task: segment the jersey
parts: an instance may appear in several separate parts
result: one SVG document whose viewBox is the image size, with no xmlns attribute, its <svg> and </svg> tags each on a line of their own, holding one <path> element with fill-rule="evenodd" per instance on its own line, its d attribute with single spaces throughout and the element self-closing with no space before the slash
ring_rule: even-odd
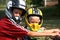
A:
<svg viewBox="0 0 60 40">
<path fill-rule="evenodd" d="M 19 40 L 22 40 L 22 37 L 26 35 L 27 35 L 28 31 L 27 31 L 22 28 L 20 27 L 22 26 L 15 27 L 17 26 L 13 24 L 8 17 L 5 17 L 1 19 L 0 22 L 0 40 L 17 40 L 17 37 L 21 39 Z"/>
</svg>

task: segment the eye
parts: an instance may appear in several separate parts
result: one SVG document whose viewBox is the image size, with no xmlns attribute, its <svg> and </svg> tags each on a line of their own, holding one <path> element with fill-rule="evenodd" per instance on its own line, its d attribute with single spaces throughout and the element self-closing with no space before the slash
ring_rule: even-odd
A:
<svg viewBox="0 0 60 40">
<path fill-rule="evenodd" d="M 35 22 L 30 22 L 33 23 Z"/>
<path fill-rule="evenodd" d="M 20 12 L 15 12 L 17 14 Z"/>
</svg>

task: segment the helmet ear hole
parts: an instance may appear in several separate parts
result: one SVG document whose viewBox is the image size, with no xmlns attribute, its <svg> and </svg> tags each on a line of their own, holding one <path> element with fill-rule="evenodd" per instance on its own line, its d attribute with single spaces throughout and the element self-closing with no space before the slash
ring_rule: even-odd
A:
<svg viewBox="0 0 60 40">
<path fill-rule="evenodd" d="M 9 12 L 13 12 L 13 8 L 11 6 L 9 10 L 11 11 Z"/>
<path fill-rule="evenodd" d="M 20 15 L 22 16 L 26 15 L 24 14 L 28 12 L 23 10 L 22 14 Z"/>
</svg>

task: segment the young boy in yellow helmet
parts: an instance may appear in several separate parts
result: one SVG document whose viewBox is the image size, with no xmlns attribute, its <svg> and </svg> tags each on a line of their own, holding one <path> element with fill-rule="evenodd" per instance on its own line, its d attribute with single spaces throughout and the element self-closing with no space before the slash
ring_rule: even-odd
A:
<svg viewBox="0 0 60 40">
<path fill-rule="evenodd" d="M 48 32 L 52 31 L 50 32 L 57 30 L 59 29 L 57 29 L 45 30 L 44 26 L 43 28 L 41 27 L 43 22 L 43 16 L 41 10 L 40 10 L 37 8 L 30 8 L 29 10 L 28 8 L 28 12 L 29 13 L 25 14 L 25 21 L 26 25 L 25 28 L 31 31 L 39 32 L 43 32 L 43 31 L 47 32 L 50 31 Z M 37 38 L 35 37 L 28 37 L 26 36 L 22 39 L 25 40 L 37 40 Z"/>
<path fill-rule="evenodd" d="M 29 11 L 28 12 L 25 16 L 25 20 L 26 26 L 24 27 L 31 31 L 42 32 L 44 28 L 41 28 L 41 26 L 43 22 L 43 17 L 42 19 L 43 16 L 41 10 L 40 10 L 37 8 L 31 8 L 27 10 Z M 28 40 L 38 40 L 36 38 L 32 38 L 28 37 Z M 40 31 L 40 29 L 41 29 L 41 30 Z M 26 36 L 25 37 L 26 39 Z"/>
<path fill-rule="evenodd" d="M 43 22 L 43 16 L 41 10 L 40 10 L 37 8 L 30 8 L 28 11 L 27 15 L 25 15 L 25 21 L 27 26 L 30 26 L 26 28 L 29 30 L 30 29 L 32 31 L 36 31 L 40 30 L 41 26 Z"/>
</svg>

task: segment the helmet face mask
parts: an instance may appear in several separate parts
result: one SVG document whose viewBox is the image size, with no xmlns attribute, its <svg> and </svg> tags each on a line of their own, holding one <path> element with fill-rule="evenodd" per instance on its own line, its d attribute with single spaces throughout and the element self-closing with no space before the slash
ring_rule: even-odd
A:
<svg viewBox="0 0 60 40">
<path fill-rule="evenodd" d="M 42 16 L 43 18 L 41 10 L 37 8 L 31 8 L 27 10 L 29 11 L 28 12 L 25 16 L 25 21 L 27 26 L 31 28 L 32 31 L 36 31 L 39 30 L 42 25 L 43 21 Z M 30 16 L 35 17 L 33 16 L 39 17 L 40 22 L 31 24 L 29 21 L 29 17 L 32 17 Z M 33 19 L 36 20 L 38 19 Z"/>
<path fill-rule="evenodd" d="M 20 16 L 16 17 L 12 14 L 14 14 L 13 11 L 14 9 L 18 9 L 23 11 L 22 12 L 21 16 L 25 16 L 23 15 L 27 12 L 26 11 L 25 9 L 26 5 L 25 1 L 21 0 L 11 0 L 7 3 L 6 10 L 6 16 L 10 19 L 12 19 L 15 21 L 17 19 L 21 20 L 19 19 L 22 18 Z M 15 19 L 13 19 L 13 18 L 14 18 Z"/>
</svg>

